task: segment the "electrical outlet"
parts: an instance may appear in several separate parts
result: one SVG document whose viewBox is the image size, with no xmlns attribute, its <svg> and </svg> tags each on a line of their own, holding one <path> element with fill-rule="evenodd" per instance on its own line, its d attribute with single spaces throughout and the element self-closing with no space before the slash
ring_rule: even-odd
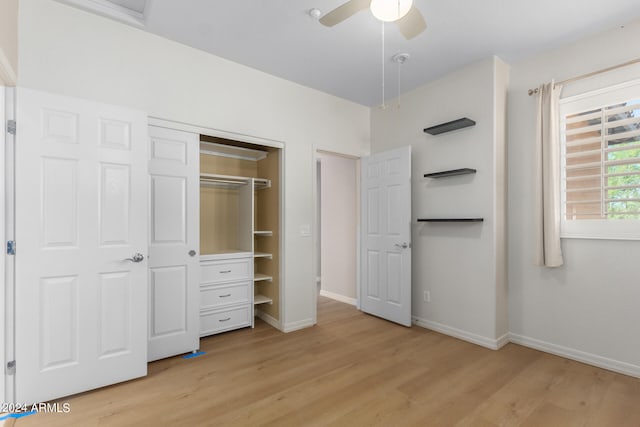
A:
<svg viewBox="0 0 640 427">
<path fill-rule="evenodd" d="M 428 303 L 432 302 L 431 301 L 430 291 L 424 291 L 424 302 Z"/>
</svg>

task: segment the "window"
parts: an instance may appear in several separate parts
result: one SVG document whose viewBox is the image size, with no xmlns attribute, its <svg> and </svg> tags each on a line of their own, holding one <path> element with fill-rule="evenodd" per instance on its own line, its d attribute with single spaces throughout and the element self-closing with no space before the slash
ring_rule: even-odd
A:
<svg viewBox="0 0 640 427">
<path fill-rule="evenodd" d="M 560 106 L 560 124 L 562 151 L 562 233 L 562 237 L 640 239 L 640 80 L 586 94 L 563 99 Z"/>
</svg>

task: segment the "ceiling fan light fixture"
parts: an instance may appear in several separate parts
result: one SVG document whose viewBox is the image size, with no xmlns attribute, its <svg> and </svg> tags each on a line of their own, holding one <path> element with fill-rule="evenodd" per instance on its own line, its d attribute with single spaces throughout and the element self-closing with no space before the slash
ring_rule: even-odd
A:
<svg viewBox="0 0 640 427">
<path fill-rule="evenodd" d="M 378 19 L 385 22 L 392 22 L 400 19 L 408 13 L 412 6 L 413 0 L 371 0 L 370 8 L 373 15 Z"/>
</svg>

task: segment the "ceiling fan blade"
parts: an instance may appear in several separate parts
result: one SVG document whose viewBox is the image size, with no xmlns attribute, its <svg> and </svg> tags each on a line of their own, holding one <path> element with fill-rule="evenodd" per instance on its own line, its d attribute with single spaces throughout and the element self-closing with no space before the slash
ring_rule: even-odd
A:
<svg viewBox="0 0 640 427">
<path fill-rule="evenodd" d="M 400 31 L 407 40 L 411 39 L 423 32 L 426 28 L 426 24 L 424 19 L 422 15 L 418 9 L 413 5 L 409 12 L 402 18 L 396 22 L 397 25 Z"/>
<path fill-rule="evenodd" d="M 371 0 L 350 0 L 330 12 L 329 12 L 319 19 L 320 23 L 326 26 L 331 27 L 345 20 L 360 11 L 369 8 Z"/>
</svg>

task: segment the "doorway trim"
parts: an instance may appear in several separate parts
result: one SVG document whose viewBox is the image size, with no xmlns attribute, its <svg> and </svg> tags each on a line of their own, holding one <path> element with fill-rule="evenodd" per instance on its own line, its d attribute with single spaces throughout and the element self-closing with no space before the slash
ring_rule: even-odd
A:
<svg viewBox="0 0 640 427">
<path fill-rule="evenodd" d="M 9 133 L 7 127 L 7 120 L 15 120 L 15 101 L 16 87 L 1 86 L 2 92 L 0 103 L 1 116 L 3 120 L 2 128 L 3 132 L 2 141 L 4 142 L 3 147 L 0 151 L 0 163 L 4 165 L 4 172 L 0 177 L 0 185 L 3 190 L 4 196 L 0 202 L 0 216 L 4 225 L 1 231 L 2 237 L 2 245 L 5 246 L 7 241 L 15 239 L 14 217 L 15 209 L 15 188 L 14 177 L 15 161 L 14 157 L 15 147 L 15 136 Z M 15 281 L 15 261 L 13 255 L 7 255 L 6 246 L 3 250 L 4 257 L 2 267 L 0 268 L 3 286 L 0 295 L 0 305 L 3 309 L 0 318 L 0 342 L 2 346 L 2 354 L 0 358 L 2 365 L 2 382 L 0 392 L 3 402 L 14 402 L 15 391 L 14 376 L 6 369 L 8 361 L 15 360 L 15 349 L 14 342 L 15 330 L 14 303 Z"/>
<path fill-rule="evenodd" d="M 360 161 L 362 157 L 354 155 L 327 150 L 319 148 L 315 143 L 312 147 L 313 151 L 312 167 L 313 181 L 312 191 L 313 203 L 313 219 L 312 228 L 313 232 L 312 251 L 313 262 L 312 273 L 312 316 L 313 324 L 317 324 L 317 299 L 318 295 L 317 286 L 317 273 L 320 268 L 318 264 L 318 258 L 321 248 L 320 249 L 321 242 L 318 227 L 321 223 L 321 219 L 319 214 L 320 200 L 321 195 L 318 192 L 318 163 L 322 154 L 356 160 L 356 186 L 358 195 L 357 200 L 358 211 L 361 209 L 359 193 L 361 189 L 360 174 Z M 358 213 L 357 217 L 355 234 L 353 237 L 356 242 L 356 302 L 355 307 L 360 310 L 360 267 L 361 263 L 360 256 L 360 216 Z"/>
<path fill-rule="evenodd" d="M 6 88 L 0 84 L 0 116 L 3 120 L 2 129 L 2 134 L 0 141 L 3 147 L 0 151 L 0 163 L 3 167 L 4 172 L 0 176 L 0 186 L 3 196 L 0 200 L 0 224 L 3 224 L 0 230 L 0 240 L 6 245 L 5 232 L 5 206 L 6 204 L 4 195 L 6 194 L 5 179 L 5 174 L 7 170 L 7 163 L 5 155 L 6 140 L 8 135 L 7 126 L 7 118 L 5 102 L 5 92 Z M 9 260 L 6 251 L 4 251 L 3 261 L 0 267 L 0 275 L 2 286 L 0 293 L 0 307 L 2 307 L 2 314 L 0 317 L 0 346 L 3 350 L 0 360 L 1 365 L 6 367 L 5 358 L 5 325 L 8 323 L 5 318 L 7 305 L 5 297 L 7 282 L 5 276 L 5 267 Z M 7 376 L 3 371 L 2 379 L 0 386 L 0 401 L 7 402 L 5 398 L 6 393 L 5 388 L 7 381 Z"/>
</svg>

